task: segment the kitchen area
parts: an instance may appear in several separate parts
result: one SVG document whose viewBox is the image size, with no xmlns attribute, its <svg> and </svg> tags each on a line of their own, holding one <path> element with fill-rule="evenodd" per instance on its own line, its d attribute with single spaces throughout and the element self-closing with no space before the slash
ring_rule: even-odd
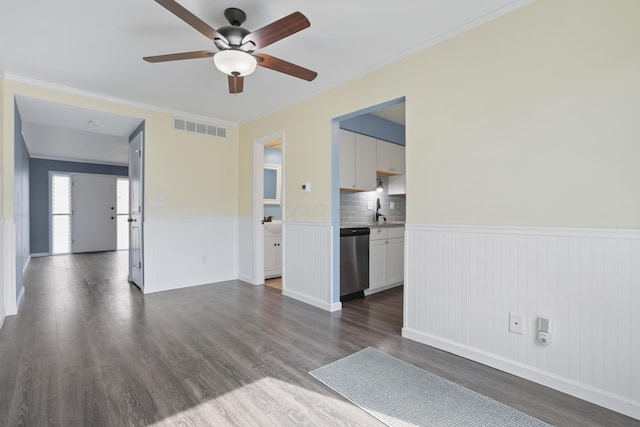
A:
<svg viewBox="0 0 640 427">
<path fill-rule="evenodd" d="M 341 122 L 340 137 L 340 300 L 344 302 L 402 286 L 404 281 L 404 229 L 406 214 L 404 122 L 404 103 L 386 109 L 388 114 L 370 114 L 366 121 L 361 120 L 355 125 Z"/>
</svg>

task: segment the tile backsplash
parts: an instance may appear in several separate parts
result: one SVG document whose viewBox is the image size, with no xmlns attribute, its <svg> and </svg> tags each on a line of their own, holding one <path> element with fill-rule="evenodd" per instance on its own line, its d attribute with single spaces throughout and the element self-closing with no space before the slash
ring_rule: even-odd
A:
<svg viewBox="0 0 640 427">
<path fill-rule="evenodd" d="M 379 176 L 383 183 L 384 191 L 380 193 L 376 191 L 368 192 L 340 192 L 340 219 L 341 223 L 365 223 L 374 221 L 376 209 L 376 201 L 379 196 L 381 205 L 380 213 L 386 216 L 388 221 L 399 221 L 404 222 L 406 218 L 406 196 L 391 196 L 387 193 L 388 183 L 388 178 L 384 176 Z M 373 209 L 368 210 L 368 202 L 372 203 Z M 395 209 L 390 209 L 391 201 L 395 204 Z"/>
</svg>

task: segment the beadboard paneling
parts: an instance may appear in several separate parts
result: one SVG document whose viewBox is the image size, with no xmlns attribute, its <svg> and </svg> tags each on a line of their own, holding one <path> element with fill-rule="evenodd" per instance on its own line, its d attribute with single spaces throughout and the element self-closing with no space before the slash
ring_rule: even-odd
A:
<svg viewBox="0 0 640 427">
<path fill-rule="evenodd" d="M 145 260 L 144 271 L 145 283 L 144 292 L 149 293 L 229 280 L 238 279 L 238 218 L 200 218 L 198 219 L 153 219 L 144 221 L 144 254 Z"/>
<path fill-rule="evenodd" d="M 4 316 L 17 314 L 16 278 L 15 276 L 16 272 L 15 237 L 15 226 L 13 220 L 9 218 L 3 218 L 0 229 L 2 245 L 1 249 L 2 251 L 1 257 L 2 267 L 1 273 L 2 277 L 0 278 L 3 282 L 3 291 L 2 300 L 0 306 L 0 317 L 4 320 Z"/>
<path fill-rule="evenodd" d="M 332 272 L 332 246 L 331 242 L 332 228 L 331 223 L 317 222 L 284 221 L 284 250 L 283 269 L 284 273 L 283 294 L 329 311 L 341 310 L 341 303 L 332 303 L 332 288 L 331 284 Z"/>
<path fill-rule="evenodd" d="M 256 284 L 254 266 L 254 226 L 256 220 L 252 217 L 239 217 L 239 230 L 238 234 L 239 238 L 239 262 L 238 266 L 239 270 L 238 275 L 238 279 L 252 284 Z"/>
<path fill-rule="evenodd" d="M 404 336 L 474 359 L 635 417 L 640 417 L 640 267 L 640 230 L 612 230 L 416 225 L 407 225 L 406 230 L 405 307 Z M 545 347 L 536 341 L 536 318 L 541 315 L 551 318 L 553 343 Z M 524 314 L 524 336 L 508 332 L 509 312 Z"/>
</svg>

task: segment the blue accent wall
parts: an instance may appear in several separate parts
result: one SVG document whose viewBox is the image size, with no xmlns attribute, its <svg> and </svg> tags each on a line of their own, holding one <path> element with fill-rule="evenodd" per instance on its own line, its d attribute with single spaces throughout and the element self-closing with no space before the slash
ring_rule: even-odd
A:
<svg viewBox="0 0 640 427">
<path fill-rule="evenodd" d="M 22 123 L 20 114 L 18 110 L 17 105 L 14 100 L 14 215 L 16 246 L 16 296 L 19 300 L 23 286 L 23 271 L 29 259 L 30 253 L 30 229 L 29 225 L 30 211 L 30 171 L 29 154 L 22 133 Z"/>
<path fill-rule="evenodd" d="M 81 173 L 111 175 L 128 177 L 128 167 L 63 161 L 31 158 L 29 163 L 30 175 L 30 202 L 31 206 L 30 231 L 31 237 L 30 244 L 32 253 L 36 254 L 49 253 L 50 244 L 49 239 L 50 234 L 49 213 L 49 172 Z"/>
<path fill-rule="evenodd" d="M 340 128 L 354 132 L 401 145 L 405 146 L 405 126 L 368 113 L 345 120 L 340 121 Z"/>
<path fill-rule="evenodd" d="M 276 164 L 277 165 L 282 165 L 282 150 L 280 149 L 265 147 L 264 152 L 264 163 Z M 274 218 L 272 219 L 281 220 L 282 218 L 282 205 L 264 204 L 264 217 L 271 216 Z M 276 195 L 275 181 L 267 178 L 265 174 L 264 186 L 264 194 L 267 195 L 269 194 Z M 265 171 L 266 174 L 272 171 Z"/>
</svg>

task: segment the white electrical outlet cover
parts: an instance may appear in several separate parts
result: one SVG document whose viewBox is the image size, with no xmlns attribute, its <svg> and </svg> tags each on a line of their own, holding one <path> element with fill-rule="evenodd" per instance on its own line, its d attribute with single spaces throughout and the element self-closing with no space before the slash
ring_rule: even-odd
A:
<svg viewBox="0 0 640 427">
<path fill-rule="evenodd" d="M 524 334 L 524 319 L 523 315 L 515 313 L 509 313 L 509 331 L 513 333 L 520 334 Z"/>
</svg>

